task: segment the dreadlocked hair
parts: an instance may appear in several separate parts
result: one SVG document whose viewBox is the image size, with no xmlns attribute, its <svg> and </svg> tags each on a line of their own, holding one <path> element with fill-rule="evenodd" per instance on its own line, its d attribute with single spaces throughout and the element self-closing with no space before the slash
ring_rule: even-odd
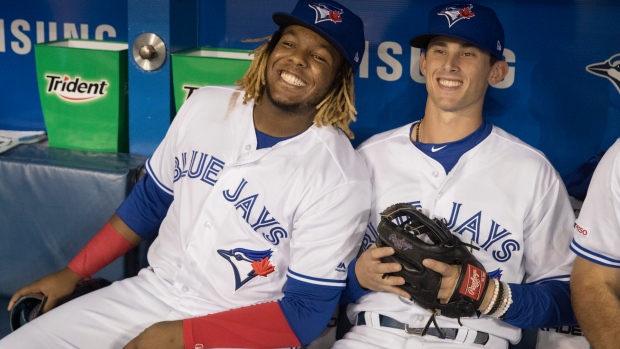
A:
<svg viewBox="0 0 620 349">
<path fill-rule="evenodd" d="M 357 110 L 355 109 L 354 78 L 353 70 L 347 61 L 343 61 L 335 79 L 330 93 L 315 107 L 318 111 L 314 118 L 314 122 L 320 127 L 330 125 L 337 129 L 341 129 L 351 140 L 355 137 L 349 127 L 350 123 L 356 121 Z M 270 41 L 262 45 L 253 51 L 254 58 L 250 66 L 242 78 L 236 81 L 236 85 L 243 87 L 245 91 L 243 99 L 244 105 L 253 99 L 257 105 L 260 105 L 265 92 L 266 84 L 266 72 L 268 58 L 282 35 L 282 28 L 272 35 Z"/>
</svg>

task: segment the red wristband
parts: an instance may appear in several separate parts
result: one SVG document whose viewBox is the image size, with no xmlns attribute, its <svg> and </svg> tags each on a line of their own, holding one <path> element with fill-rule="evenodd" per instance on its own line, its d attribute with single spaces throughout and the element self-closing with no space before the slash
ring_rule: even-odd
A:
<svg viewBox="0 0 620 349">
<path fill-rule="evenodd" d="M 124 237 L 108 222 L 104 226 L 87 244 L 74 258 L 67 267 L 77 274 L 84 278 L 88 278 L 133 248 L 134 246 Z"/>
<path fill-rule="evenodd" d="M 268 302 L 230 310 L 205 316 L 183 320 L 183 326 L 185 349 L 210 348 L 254 348 L 261 349 L 272 348 L 295 347 L 300 346 L 301 344 L 289 325 L 277 302 Z"/>
</svg>

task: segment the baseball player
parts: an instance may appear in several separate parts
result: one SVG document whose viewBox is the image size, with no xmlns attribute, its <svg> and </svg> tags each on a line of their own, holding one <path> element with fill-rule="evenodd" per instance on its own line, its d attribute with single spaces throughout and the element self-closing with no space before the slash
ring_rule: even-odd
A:
<svg viewBox="0 0 620 349">
<path fill-rule="evenodd" d="M 276 12 L 272 18 L 279 27 L 269 42 L 257 49 L 253 63 L 239 83 L 243 89 L 207 87 L 198 90 L 185 102 L 160 145 L 146 164 L 147 174 L 106 225 L 67 267 L 15 292 L 9 307 L 22 295 L 39 291 L 49 296 L 48 309 L 64 294 L 69 294 L 78 280 L 89 276 L 143 240 L 158 234 L 148 252 L 149 266 L 137 275 L 88 294 L 38 317 L 0 341 L 0 348 L 264 348 L 295 347 L 310 343 L 325 328 L 346 285 L 347 266 L 358 251 L 369 213 L 371 187 L 366 166 L 346 137 L 352 135 L 348 126 L 354 116 L 353 75 L 365 51 L 362 19 L 336 1 L 324 0 L 320 3 L 300 0 L 291 13 Z"/>
<path fill-rule="evenodd" d="M 617 243 L 620 237 L 620 139 L 618 139 L 604 155 L 595 170 L 578 218 L 574 225 L 574 236 L 569 248 L 577 255 L 571 278 L 572 301 L 577 319 L 589 343 L 595 348 L 617 348 L 620 341 L 617 324 L 620 320 L 620 252 L 618 252 Z"/>
<path fill-rule="evenodd" d="M 522 328 L 538 328 L 553 324 L 574 323 L 568 281 L 574 258 L 568 251 L 574 215 L 562 180 L 543 154 L 505 131 L 485 121 L 483 117 L 483 103 L 488 86 L 499 82 L 507 75 L 508 65 L 503 59 L 504 35 L 502 25 L 492 9 L 474 3 L 439 5 L 430 11 L 428 30 L 409 41 L 412 46 L 425 49 L 420 58 L 420 69 L 425 77 L 428 95 L 424 115 L 420 120 L 374 136 L 360 145 L 358 149 L 367 162 L 373 184 L 373 203 L 370 222 L 362 244 L 363 254 L 349 266 L 349 289 L 344 300 L 357 300 L 348 306 L 347 314 L 354 326 L 333 348 L 500 348 L 519 342 Z M 478 316 L 454 318 L 433 314 L 410 300 L 410 295 L 396 286 L 404 284 L 403 278 L 383 275 L 401 270 L 401 264 L 381 262 L 380 258 L 394 253 L 391 247 L 373 248 L 381 211 L 396 203 L 411 203 L 430 217 L 445 219 L 448 228 L 463 241 L 478 247 L 472 254 L 483 264 L 491 279 Z M 423 265 L 443 275 L 438 298 L 446 303 L 457 282 L 458 267 L 426 259 Z"/>
</svg>

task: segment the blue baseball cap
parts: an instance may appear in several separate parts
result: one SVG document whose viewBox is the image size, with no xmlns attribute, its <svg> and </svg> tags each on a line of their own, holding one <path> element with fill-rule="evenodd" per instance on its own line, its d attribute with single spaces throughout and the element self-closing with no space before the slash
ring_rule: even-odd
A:
<svg viewBox="0 0 620 349">
<path fill-rule="evenodd" d="M 425 48 L 433 37 L 440 35 L 455 37 L 466 41 L 488 52 L 500 60 L 503 60 L 504 39 L 504 30 L 495 12 L 490 8 L 480 5 L 472 3 L 449 3 L 432 8 L 429 14 L 429 26 L 427 32 L 417 36 L 410 40 L 410 45 L 419 48 Z"/>
<path fill-rule="evenodd" d="M 363 23 L 361 18 L 336 1 L 324 0 L 319 2 L 306 0 L 300 0 L 291 13 L 278 12 L 274 13 L 272 17 L 275 23 L 282 28 L 291 25 L 299 25 L 307 28 L 317 33 L 333 45 L 343 56 L 348 61 L 354 72 L 358 69 L 365 49 L 365 43 Z"/>
</svg>

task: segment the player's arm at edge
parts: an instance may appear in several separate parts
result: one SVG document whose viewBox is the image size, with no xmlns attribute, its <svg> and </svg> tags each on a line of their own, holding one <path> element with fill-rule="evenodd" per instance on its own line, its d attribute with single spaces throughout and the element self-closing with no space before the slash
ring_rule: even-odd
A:
<svg viewBox="0 0 620 349">
<path fill-rule="evenodd" d="M 591 346 L 595 348 L 617 348 L 620 341 L 620 334 L 617 330 L 617 325 L 620 321 L 620 269 L 598 264 L 577 255 L 571 275 L 572 304 L 579 324 Z"/>
<path fill-rule="evenodd" d="M 130 194 L 123 202 L 105 225 L 87 244 L 69 264 L 68 268 L 81 277 L 88 278 L 136 246 L 144 239 L 152 238 L 155 234 L 164 217 L 166 212 L 172 201 L 172 196 L 161 190 L 147 173 L 134 187 Z"/>
<path fill-rule="evenodd" d="M 338 302 L 343 288 L 311 284 L 288 278 L 284 291 L 284 297 L 276 302 L 268 302 L 230 310 L 205 316 L 183 320 L 184 341 L 186 349 L 193 349 L 198 344 L 202 344 L 205 348 L 228 347 L 251 348 L 264 348 L 293 347 L 308 344 L 318 337 L 329 321 Z"/>
</svg>

